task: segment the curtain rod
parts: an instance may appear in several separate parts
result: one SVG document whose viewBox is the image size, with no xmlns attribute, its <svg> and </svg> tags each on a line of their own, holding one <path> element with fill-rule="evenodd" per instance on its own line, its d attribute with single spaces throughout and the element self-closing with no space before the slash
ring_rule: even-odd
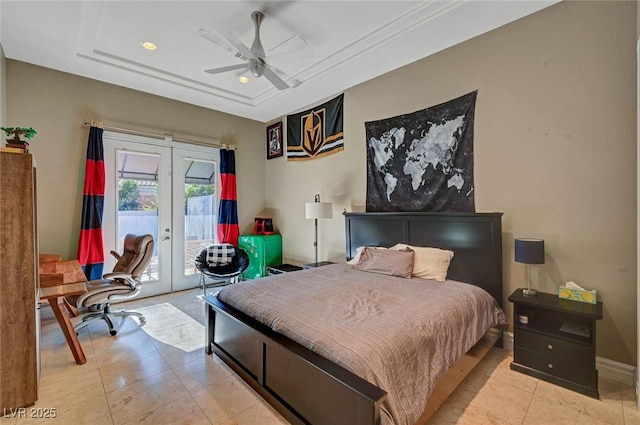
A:
<svg viewBox="0 0 640 425">
<path fill-rule="evenodd" d="M 135 130 L 112 126 L 103 125 L 102 121 L 96 120 L 83 120 L 83 126 L 92 126 L 100 128 L 104 130 L 111 131 L 133 135 L 141 136 L 159 139 L 165 139 L 166 137 L 170 137 L 172 141 L 189 144 L 217 148 L 237 150 L 236 146 L 232 144 L 229 145 L 216 143 L 212 144 L 203 143 L 203 142 L 186 139 L 178 139 L 168 134 L 160 134 Z"/>
</svg>

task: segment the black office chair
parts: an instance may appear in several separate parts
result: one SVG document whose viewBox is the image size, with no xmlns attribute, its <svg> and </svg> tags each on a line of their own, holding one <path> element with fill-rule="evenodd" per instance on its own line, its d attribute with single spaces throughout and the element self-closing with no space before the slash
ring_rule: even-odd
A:
<svg viewBox="0 0 640 425">
<path fill-rule="evenodd" d="M 234 248 L 234 252 L 229 263 L 223 265 L 213 262 L 208 261 L 208 253 L 209 247 L 205 247 L 198 255 L 195 259 L 195 267 L 201 274 L 200 281 L 200 285 L 203 289 L 204 295 L 206 295 L 206 288 L 210 287 L 226 285 L 239 281 L 243 273 L 249 265 L 249 257 L 245 250 L 241 248 Z M 207 284 L 205 283 L 205 276 L 213 279 L 217 281 Z"/>
</svg>

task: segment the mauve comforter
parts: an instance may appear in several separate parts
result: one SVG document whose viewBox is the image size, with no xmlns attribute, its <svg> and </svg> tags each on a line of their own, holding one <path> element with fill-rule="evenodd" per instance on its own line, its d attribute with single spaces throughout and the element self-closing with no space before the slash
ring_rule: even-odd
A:
<svg viewBox="0 0 640 425">
<path fill-rule="evenodd" d="M 454 362 L 473 346 L 491 327 L 508 325 L 505 314 L 487 292 L 472 285 L 449 280 L 440 282 L 416 278 L 407 279 L 354 270 L 350 266 L 336 264 L 230 285 L 219 291 L 218 298 L 225 303 L 243 312 L 284 335 L 381 388 L 389 394 L 381 409 L 382 425 L 411 425 L 420 417 L 427 399 L 438 380 Z"/>
</svg>

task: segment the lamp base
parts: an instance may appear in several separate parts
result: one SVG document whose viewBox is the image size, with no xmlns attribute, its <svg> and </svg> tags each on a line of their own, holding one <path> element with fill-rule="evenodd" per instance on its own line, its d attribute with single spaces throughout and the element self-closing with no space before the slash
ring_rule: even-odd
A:
<svg viewBox="0 0 640 425">
<path fill-rule="evenodd" d="M 534 289 L 528 288 L 523 288 L 522 290 L 522 294 L 526 296 L 536 296 L 538 293 L 538 291 Z"/>
</svg>

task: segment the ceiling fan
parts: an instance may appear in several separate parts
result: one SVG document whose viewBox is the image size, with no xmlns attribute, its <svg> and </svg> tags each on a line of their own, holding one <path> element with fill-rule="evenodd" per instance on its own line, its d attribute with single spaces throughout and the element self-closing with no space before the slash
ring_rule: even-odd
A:
<svg viewBox="0 0 640 425">
<path fill-rule="evenodd" d="M 260 38 L 260 26 L 265 16 L 261 11 L 253 11 L 251 16 L 255 29 L 255 36 L 250 49 L 233 32 L 223 25 L 216 26 L 214 31 L 203 29 L 198 30 L 199 35 L 231 52 L 233 56 L 245 60 L 246 64 L 239 64 L 205 70 L 206 73 L 215 74 L 235 70 L 246 69 L 255 77 L 263 76 L 268 80 L 279 90 L 284 90 L 301 83 L 297 80 L 290 86 L 277 74 L 286 75 L 268 63 L 266 54 Z M 267 57 L 272 58 L 277 55 L 301 49 L 307 45 L 306 41 L 297 35 L 293 35 L 272 50 L 275 54 Z"/>
</svg>

